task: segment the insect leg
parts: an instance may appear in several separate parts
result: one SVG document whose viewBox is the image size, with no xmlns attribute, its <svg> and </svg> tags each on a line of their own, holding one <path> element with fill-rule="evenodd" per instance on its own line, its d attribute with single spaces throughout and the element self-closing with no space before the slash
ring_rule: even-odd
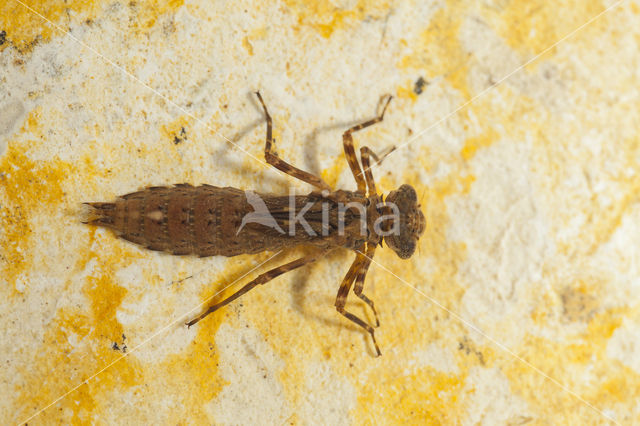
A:
<svg viewBox="0 0 640 426">
<path fill-rule="evenodd" d="M 303 266 L 316 260 L 327 253 L 330 250 L 323 250 L 318 252 L 308 255 L 270 270 L 260 275 L 233 294 L 220 302 L 209 307 L 206 311 L 196 318 L 186 323 L 188 327 L 192 326 L 210 314 L 222 307 L 230 303 L 251 290 L 258 285 L 266 283 L 284 273 Z"/>
<path fill-rule="evenodd" d="M 391 145 L 383 151 L 381 155 L 377 155 L 372 151 L 371 150 L 371 155 L 377 163 L 381 163 L 388 155 L 396 149 L 396 145 Z"/>
<path fill-rule="evenodd" d="M 368 195 L 372 196 L 377 194 L 375 183 L 372 173 L 370 165 L 370 156 L 376 158 L 378 157 L 367 147 L 365 146 L 360 149 L 362 165 L 364 172 L 366 183 L 368 190 Z"/>
<path fill-rule="evenodd" d="M 367 186 L 369 196 L 376 195 L 377 191 L 375 186 L 375 182 L 371 171 L 370 158 L 373 158 L 377 163 L 381 163 L 385 157 L 395 150 L 395 146 L 392 146 L 384 151 L 384 153 L 379 157 L 369 148 L 365 146 L 360 149 L 361 155 L 361 160 Z"/>
<path fill-rule="evenodd" d="M 364 282 L 369 267 L 371 263 L 371 258 L 373 258 L 375 251 L 375 245 L 369 245 L 366 252 L 366 256 L 364 256 L 363 262 L 358 272 L 355 283 L 354 289 L 354 293 L 362 300 L 369 305 L 373 312 L 376 322 L 376 327 L 379 327 L 380 323 L 378 317 L 373 301 L 363 294 Z"/>
<path fill-rule="evenodd" d="M 348 272 L 347 272 L 338 291 L 335 304 L 337 311 L 350 320 L 366 330 L 371 335 L 378 357 L 381 353 L 374 336 L 374 328 L 369 325 L 352 313 L 348 312 L 344 309 L 349 291 L 355 279 L 361 268 L 364 256 L 358 253 Z"/>
<path fill-rule="evenodd" d="M 354 126 L 343 133 L 343 145 L 346 158 L 358 187 L 359 192 L 365 193 L 366 189 L 366 183 L 363 177 L 361 168 L 356 156 L 354 146 L 352 134 L 353 133 L 382 121 L 388 105 L 392 98 L 389 94 L 381 114 L 375 118 Z"/>
<path fill-rule="evenodd" d="M 259 92 L 255 92 L 263 108 L 265 115 L 267 124 L 267 128 L 265 150 L 265 159 L 267 163 L 289 175 L 312 185 L 321 189 L 330 191 L 331 189 L 329 185 L 321 178 L 295 167 L 278 157 L 273 147 L 275 141 L 272 136 L 272 119 L 269 113 L 260 93 Z"/>
</svg>

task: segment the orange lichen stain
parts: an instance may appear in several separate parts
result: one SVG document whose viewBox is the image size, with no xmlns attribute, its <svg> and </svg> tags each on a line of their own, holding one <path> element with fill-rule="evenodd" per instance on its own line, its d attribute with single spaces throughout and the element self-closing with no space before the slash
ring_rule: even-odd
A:
<svg viewBox="0 0 640 426">
<path fill-rule="evenodd" d="M 253 56 L 254 52 L 254 48 L 252 42 L 252 41 L 257 40 L 264 40 L 268 33 L 267 27 L 259 27 L 254 29 L 249 32 L 247 36 L 243 37 L 242 41 L 242 45 L 250 56 Z M 287 62 L 287 70 L 289 65 L 289 62 Z"/>
<path fill-rule="evenodd" d="M 414 83 L 410 82 L 408 85 L 404 86 L 400 86 L 396 91 L 396 96 L 401 99 L 409 99 L 414 102 L 418 99 L 418 95 L 414 92 Z"/>
<path fill-rule="evenodd" d="M 538 413 L 538 417 L 554 424 L 564 423 L 574 418 L 574 414 L 580 412 L 586 418 L 600 419 L 600 414 L 588 407 L 574 395 L 566 391 L 545 376 L 546 375 L 563 384 L 567 388 L 601 410 L 611 409 L 615 403 L 627 403 L 629 410 L 640 395 L 640 375 L 620 365 L 619 361 L 607 357 L 607 344 L 613 333 L 622 323 L 623 319 L 638 309 L 617 308 L 601 312 L 593 316 L 584 332 L 563 341 L 557 342 L 530 335 L 516 352 L 543 373 L 537 371 L 525 363 L 515 360 L 501 364 L 503 373 L 510 379 L 512 391 L 526 399 L 532 412 Z M 625 387 L 616 387 L 612 385 L 621 382 L 627 383 Z"/>
<path fill-rule="evenodd" d="M 340 176 L 348 166 L 343 152 L 342 150 L 335 160 L 333 166 L 323 169 L 321 173 L 321 177 L 331 188 L 336 188 L 337 182 Z"/>
<path fill-rule="evenodd" d="M 628 408 L 628 412 L 632 412 L 634 407 L 630 402 L 640 400 L 640 376 L 636 371 L 613 360 L 607 367 L 608 376 L 603 376 L 603 380 L 601 384 L 596 387 L 597 394 L 593 399 L 597 401 L 604 399 L 614 402 L 626 404 Z M 629 422 L 635 424 L 640 420 L 640 416 L 636 416 L 634 421 Z"/>
<path fill-rule="evenodd" d="M 222 390 L 228 383 L 218 373 L 220 359 L 215 337 L 220 325 L 228 320 L 230 313 L 238 306 L 228 305 L 209 315 L 192 328 L 185 329 L 185 333 L 197 333 L 190 345 L 181 353 L 168 356 L 145 374 L 145 382 L 160 389 L 181 389 L 176 394 L 179 398 L 179 403 L 166 422 L 179 424 L 188 419 L 189 423 L 204 424 L 212 423 L 206 407 Z M 201 310 L 205 310 L 209 305 L 220 301 L 231 295 L 265 269 L 261 268 L 257 272 L 242 277 L 258 263 L 266 261 L 272 254 L 262 255 L 243 255 L 236 257 L 220 275 L 220 279 L 214 287 L 209 286 L 203 287 L 201 299 L 205 304 Z M 232 283 L 231 287 L 218 294 L 212 299 L 211 297 Z M 254 290 L 253 295 L 263 289 L 261 285 L 259 289 Z M 200 312 L 194 312 L 191 317 L 197 316 Z M 260 304 L 254 300 L 251 300 L 252 304 Z M 252 295 L 243 297 L 248 298 L 253 299 Z"/>
<path fill-rule="evenodd" d="M 198 324 L 197 333 L 190 345 L 178 355 L 170 355 L 163 361 L 155 365 L 153 369 L 147 372 L 145 382 L 163 389 L 181 389 L 176 395 L 179 402 L 168 420 L 172 423 L 179 424 L 187 419 L 189 423 L 204 424 L 210 424 L 211 420 L 207 412 L 206 405 L 216 397 L 228 383 L 218 374 L 220 358 L 219 351 L 215 343 L 215 336 L 221 324 L 226 321 L 227 316 L 223 310 L 210 316 Z M 196 331 L 192 329 L 184 332 L 191 333 Z"/>
<path fill-rule="evenodd" d="M 7 150 L 0 160 L 0 198 L 2 202 L 0 208 L 0 224 L 4 234 L 0 242 L 0 273 L 7 282 L 15 284 L 17 276 L 30 267 L 30 253 L 35 242 L 31 222 L 34 217 L 59 208 L 64 201 L 63 183 L 71 174 L 72 166 L 65 162 L 54 160 L 44 162 L 31 160 L 23 153 L 18 145 L 10 142 Z"/>
<path fill-rule="evenodd" d="M 354 413 L 356 424 L 378 423 L 395 424 L 407 423 L 414 424 L 459 424 L 464 418 L 464 411 L 459 396 L 465 384 L 466 374 L 448 374 L 437 371 L 431 368 L 422 368 L 407 374 L 404 365 L 397 364 L 393 366 L 385 365 L 385 375 L 372 374 L 368 377 L 367 385 L 359 395 L 358 400 L 360 406 L 366 406 Z"/>
<path fill-rule="evenodd" d="M 161 127 L 161 133 L 165 139 L 170 140 L 174 145 L 178 145 L 186 141 L 188 137 L 188 130 L 192 125 L 195 120 L 191 117 L 183 115 L 171 122 L 166 124 Z"/>
<path fill-rule="evenodd" d="M 163 0 L 159 1 L 153 0 L 139 0 L 135 1 L 129 2 L 129 6 L 133 14 L 135 15 L 131 21 L 133 25 L 132 30 L 135 31 L 146 32 L 154 26 L 160 16 L 169 13 L 174 12 L 179 8 L 184 5 L 184 0 Z"/>
<path fill-rule="evenodd" d="M 432 274 L 428 279 L 438 292 L 437 300 L 446 306 L 454 308 L 462 297 L 465 291 L 458 283 L 456 277 L 459 266 L 465 261 L 467 253 L 465 245 L 460 242 L 450 240 L 446 235 L 450 220 L 446 201 L 448 197 L 468 193 L 475 178 L 471 175 L 466 175 L 456 171 L 450 175 L 432 184 L 424 193 L 424 199 L 421 203 L 426 221 L 426 228 L 425 233 L 418 242 L 418 257 L 423 258 L 429 258 L 433 260 L 434 270 Z M 399 260 L 395 260 L 398 270 L 403 270 Z"/>
<path fill-rule="evenodd" d="M 539 326 L 557 327 L 558 323 L 568 324 L 589 323 L 600 310 L 600 306 L 609 283 L 610 277 L 606 275 L 568 278 L 562 273 L 556 277 L 553 272 L 547 271 L 547 284 L 534 285 L 535 288 L 548 288 L 548 291 L 536 292 L 534 307 L 531 313 L 531 319 Z"/>
<path fill-rule="evenodd" d="M 0 4 L 0 28 L 5 31 L 7 42 L 0 46 L 0 50 L 12 45 L 20 51 L 25 52 L 31 50 L 39 40 L 48 41 L 54 36 L 61 36 L 62 32 L 48 22 L 50 21 L 59 26 L 66 31 L 70 25 L 76 24 L 89 19 L 94 19 L 97 13 L 101 10 L 103 5 L 110 3 L 106 1 L 84 1 L 67 3 L 54 0 L 31 0 L 20 3 L 16 1 L 5 1 Z"/>
<path fill-rule="evenodd" d="M 253 46 L 250 41 L 247 35 L 242 40 L 242 44 L 245 49 L 250 56 L 253 56 L 254 52 L 253 50 Z"/>
<path fill-rule="evenodd" d="M 547 291 L 537 295 L 538 299 L 535 304 L 535 308 L 530 313 L 531 320 L 538 325 L 544 325 L 549 323 L 554 317 L 553 313 L 558 310 L 561 305 L 559 298 L 555 292 Z M 542 285 L 536 287 L 542 288 Z"/>
<path fill-rule="evenodd" d="M 607 287 L 608 277 L 591 277 L 587 278 L 577 277 L 570 280 L 563 276 L 554 278 L 546 285 L 535 286 L 541 288 L 549 288 L 551 290 L 537 294 L 535 306 L 531 313 L 531 317 L 536 324 L 542 326 L 553 326 L 559 322 L 567 324 L 572 323 L 588 323 L 600 309 L 600 302 Z M 552 276 L 552 272 L 548 272 L 547 276 Z"/>
<path fill-rule="evenodd" d="M 15 1 L 5 1 L 0 4 L 0 29 L 6 31 L 7 42 L 0 46 L 0 50 L 12 45 L 22 52 L 30 51 L 39 41 L 48 41 L 53 37 L 59 37 L 63 35 L 62 31 L 68 31 L 69 27 L 83 23 L 90 26 L 92 21 L 98 19 L 104 8 L 112 4 L 110 0 L 63 2 L 52 0 L 33 0 L 23 2 L 25 5 Z M 158 16 L 176 10 L 184 4 L 184 0 L 163 0 L 159 1 L 145 0 L 139 0 L 128 4 L 135 15 L 131 20 L 133 31 L 146 31 L 156 23 Z"/>
<path fill-rule="evenodd" d="M 464 12 L 469 7 L 464 2 L 452 1 L 447 1 L 445 6 L 435 12 L 430 21 L 428 26 L 417 40 L 412 41 L 408 44 L 413 46 L 413 52 L 400 60 L 399 67 L 403 69 L 419 70 L 425 75 L 425 79 L 430 80 L 437 77 L 443 77 L 452 87 L 460 92 L 464 99 L 469 99 L 471 95 L 468 85 L 469 55 L 462 46 L 459 39 L 459 30 L 465 16 Z"/>
<path fill-rule="evenodd" d="M 469 138 L 465 141 L 465 144 L 460 153 L 464 160 L 468 161 L 474 157 L 478 149 L 483 148 L 489 147 L 498 140 L 500 136 L 493 128 L 489 128 L 486 132 L 478 136 L 473 137 Z"/>
<path fill-rule="evenodd" d="M 382 19 L 389 13 L 390 5 L 388 1 L 384 0 L 358 0 L 357 3 L 348 9 L 337 7 L 331 2 L 316 0 L 285 0 L 284 2 L 289 12 L 297 15 L 297 19 L 299 26 L 303 27 L 308 26 L 319 32 L 323 37 L 328 38 L 338 29 L 345 28 L 355 21 L 361 21 L 366 18 L 373 19 Z"/>
<path fill-rule="evenodd" d="M 508 45 L 529 55 L 538 54 L 556 43 L 568 34 L 599 14 L 607 8 L 601 0 L 572 0 L 559 3 L 550 3 L 544 0 L 514 0 L 506 2 L 504 8 L 485 8 L 485 17 L 498 34 L 503 38 Z M 600 33 L 607 24 L 606 16 L 601 16 L 598 20 L 581 29 L 579 37 L 581 39 Z M 552 54 L 554 49 L 550 49 Z"/>
<path fill-rule="evenodd" d="M 123 327 L 116 318 L 116 312 L 128 292 L 114 281 L 115 271 L 132 263 L 138 256 L 126 249 L 115 248 L 108 253 L 97 253 L 88 247 L 77 261 L 74 269 L 79 272 L 91 261 L 95 262 L 94 271 L 87 278 L 82 290 L 89 302 L 88 308 L 64 307 L 58 310 L 55 317 L 47 327 L 41 347 L 34 351 L 34 359 L 26 364 L 28 368 L 21 372 L 26 383 L 22 388 L 19 398 L 21 409 L 18 416 L 26 418 L 36 413 L 79 385 L 76 389 L 38 415 L 37 421 L 83 424 L 90 422 L 99 402 L 104 400 L 112 391 L 124 392 L 141 381 L 140 367 L 135 360 L 114 349 L 116 344 L 123 345 L 125 339 Z M 96 237 L 92 229 L 90 241 Z M 111 367 L 100 371 L 112 363 Z M 87 383 L 80 385 L 83 381 L 88 379 Z"/>
<path fill-rule="evenodd" d="M 597 312 L 599 305 L 598 301 L 601 300 L 602 293 L 602 289 L 606 288 L 606 282 L 602 280 L 599 282 L 588 282 L 585 280 L 580 279 L 576 282 L 567 286 L 560 291 L 560 297 L 562 304 L 564 319 L 569 322 L 584 321 L 589 321 L 593 315 Z"/>
<path fill-rule="evenodd" d="M 595 209 L 586 211 L 597 212 L 597 215 L 590 215 L 589 219 L 589 223 L 585 231 L 592 235 L 584 235 L 584 242 L 591 240 L 586 252 L 587 255 L 592 254 L 602 244 L 609 240 L 613 234 L 620 226 L 623 218 L 637 202 L 640 196 L 640 184 L 634 176 L 620 178 L 624 186 L 624 195 L 612 205 L 605 206 L 603 201 L 594 199 L 592 205 Z M 571 243 L 563 243 L 559 248 L 565 253 L 571 250 Z"/>
<path fill-rule="evenodd" d="M 584 151 L 584 157 L 578 159 L 581 163 L 590 164 L 591 170 L 607 170 L 612 164 L 616 164 L 617 173 L 607 176 L 606 182 L 613 188 L 605 194 L 597 194 L 591 187 L 588 195 L 575 195 L 572 200 L 574 208 L 584 213 L 584 220 L 579 229 L 578 234 L 569 239 L 558 241 L 557 246 L 559 252 L 573 256 L 582 255 L 592 255 L 605 243 L 610 240 L 613 235 L 620 227 L 624 218 L 636 204 L 640 198 L 640 182 L 636 177 L 640 171 L 640 167 L 635 160 L 640 154 L 640 145 L 637 139 L 622 141 L 615 146 L 615 153 L 609 146 L 598 156 L 590 152 Z M 554 164 L 543 166 L 548 169 L 548 175 L 552 178 L 551 182 L 563 182 L 565 171 Z M 560 217 L 564 221 L 569 221 L 570 217 Z M 576 239 L 581 241 L 580 245 L 575 244 Z M 575 210 L 565 210 L 574 214 Z"/>
</svg>

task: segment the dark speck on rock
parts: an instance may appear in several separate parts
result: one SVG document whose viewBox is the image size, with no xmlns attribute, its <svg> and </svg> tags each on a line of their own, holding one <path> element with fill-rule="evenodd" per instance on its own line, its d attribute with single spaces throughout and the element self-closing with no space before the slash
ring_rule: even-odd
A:
<svg viewBox="0 0 640 426">
<path fill-rule="evenodd" d="M 0 45 L 3 45 L 6 41 L 6 31 L 2 30 L 4 31 L 0 31 Z"/>
<path fill-rule="evenodd" d="M 414 89 L 413 90 L 415 94 L 420 95 L 423 91 L 424 88 L 428 83 L 423 77 L 419 77 L 416 81 L 414 85 Z"/>
<path fill-rule="evenodd" d="M 186 140 L 187 138 L 186 129 L 183 127 L 181 127 L 181 129 L 179 133 L 175 135 L 174 136 L 173 143 L 177 145 L 178 144 Z"/>
</svg>

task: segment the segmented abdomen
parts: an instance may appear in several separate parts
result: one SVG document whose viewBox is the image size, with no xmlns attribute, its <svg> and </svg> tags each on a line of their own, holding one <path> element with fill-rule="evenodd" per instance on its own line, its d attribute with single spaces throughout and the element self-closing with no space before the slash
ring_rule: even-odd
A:
<svg viewBox="0 0 640 426">
<path fill-rule="evenodd" d="M 247 204 L 244 192 L 234 188 L 222 188 L 206 185 L 194 187 L 184 183 L 173 187 L 152 187 L 122 196 L 112 203 L 86 203 L 95 209 L 88 223 L 112 228 L 120 237 L 152 250 L 165 251 L 177 255 L 194 254 L 200 256 L 211 256 L 216 255 L 233 256 L 238 254 L 261 251 L 269 248 L 254 239 L 244 240 L 250 236 L 236 235 L 237 226 L 247 211 L 251 211 Z"/>
</svg>

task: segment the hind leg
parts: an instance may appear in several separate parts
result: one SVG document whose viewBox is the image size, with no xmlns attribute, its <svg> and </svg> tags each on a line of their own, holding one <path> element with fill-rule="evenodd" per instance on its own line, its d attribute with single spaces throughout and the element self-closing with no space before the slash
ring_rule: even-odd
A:
<svg viewBox="0 0 640 426">
<path fill-rule="evenodd" d="M 220 302 L 209 307 L 204 313 L 185 324 L 190 327 L 220 308 L 232 302 L 257 286 L 261 284 L 265 284 L 275 278 L 282 274 L 303 266 L 314 261 L 328 253 L 331 250 L 323 250 L 303 257 L 270 270 L 260 275 L 230 296 Z"/>
</svg>

